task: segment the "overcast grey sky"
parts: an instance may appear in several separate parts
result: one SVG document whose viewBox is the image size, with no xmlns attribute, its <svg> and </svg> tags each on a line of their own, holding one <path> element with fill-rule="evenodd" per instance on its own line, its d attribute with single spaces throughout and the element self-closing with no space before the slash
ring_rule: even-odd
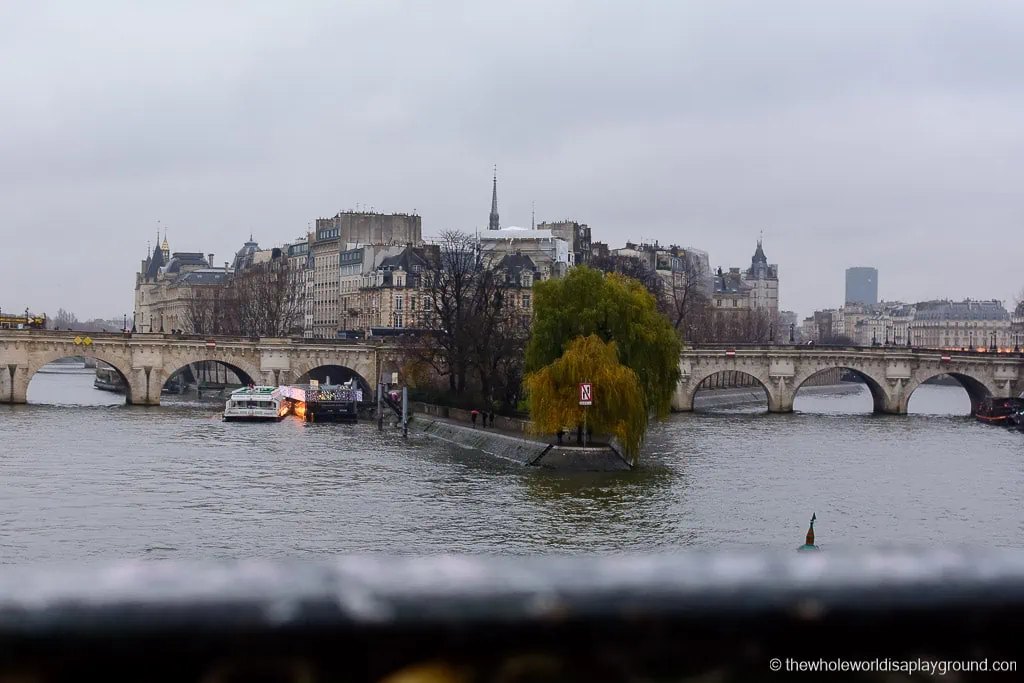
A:
<svg viewBox="0 0 1024 683">
<path fill-rule="evenodd" d="M 864 264 L 879 268 L 881 296 L 913 301 L 933 297 L 1012 299 L 1021 286 L 1024 154 L 1024 3 L 1013 0 L 704 1 L 459 1 L 225 2 L 1 1 L 0 9 L 0 236 L 0 307 L 54 313 L 61 306 L 86 317 L 131 314 L 135 272 L 161 220 L 173 250 L 211 252 L 224 262 L 251 233 L 265 247 L 302 235 L 310 221 L 356 206 L 422 214 L 425 234 L 487 226 L 492 164 L 498 164 L 501 223 L 528 227 L 532 200 L 539 220 L 571 218 L 590 224 L 595 238 L 615 246 L 638 237 L 704 248 L 715 266 L 748 265 L 760 230 L 769 261 L 779 264 L 782 307 L 802 314 L 842 303 L 845 267 Z"/>
</svg>

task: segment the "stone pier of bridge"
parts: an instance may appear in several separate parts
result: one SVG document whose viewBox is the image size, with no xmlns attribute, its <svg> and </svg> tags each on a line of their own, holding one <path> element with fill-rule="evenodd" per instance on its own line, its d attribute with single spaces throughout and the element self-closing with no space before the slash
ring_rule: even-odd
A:
<svg viewBox="0 0 1024 683">
<path fill-rule="evenodd" d="M 1020 354 L 962 352 L 894 347 L 809 347 L 790 345 L 769 345 L 738 348 L 706 347 L 685 350 L 680 357 L 681 378 L 672 402 L 673 411 L 693 411 L 694 396 L 706 379 L 722 372 L 734 372 L 751 376 L 765 391 L 768 411 L 774 413 L 792 413 L 796 393 L 805 382 L 822 372 L 838 369 L 848 370 L 866 385 L 871 394 L 875 413 L 905 414 L 912 394 L 919 385 L 934 377 L 948 375 L 958 380 L 970 397 L 973 412 L 985 397 L 1016 397 L 1024 388 L 1024 361 Z"/>
</svg>

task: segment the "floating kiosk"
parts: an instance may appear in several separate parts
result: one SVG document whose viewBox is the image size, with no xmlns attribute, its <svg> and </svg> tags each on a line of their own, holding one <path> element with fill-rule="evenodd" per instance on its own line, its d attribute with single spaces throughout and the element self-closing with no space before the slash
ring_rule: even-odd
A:
<svg viewBox="0 0 1024 683">
<path fill-rule="evenodd" d="M 816 519 L 816 514 L 812 512 L 809 529 L 806 536 L 805 544 L 796 549 L 798 552 L 817 551 L 821 551 L 815 544 L 814 530 L 813 526 Z"/>
<path fill-rule="evenodd" d="M 343 385 L 321 385 L 317 383 L 281 386 L 280 391 L 283 400 L 289 404 L 289 410 L 307 422 L 328 421 L 357 422 L 358 416 L 358 406 L 362 399 L 363 392 L 351 382 Z"/>
</svg>

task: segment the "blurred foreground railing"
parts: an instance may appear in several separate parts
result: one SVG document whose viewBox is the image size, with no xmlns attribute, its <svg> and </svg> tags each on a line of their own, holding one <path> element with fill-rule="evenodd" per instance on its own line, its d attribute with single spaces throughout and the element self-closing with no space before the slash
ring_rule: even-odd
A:
<svg viewBox="0 0 1024 683">
<path fill-rule="evenodd" d="M 11 567 L 0 571 L 0 680 L 273 681 L 703 681 L 809 680 L 808 668 L 823 667 L 818 679 L 835 680 L 842 667 L 873 667 L 876 671 L 854 675 L 854 680 L 904 680 L 945 669 L 947 682 L 991 678 L 995 668 L 1015 668 L 1001 676 L 1015 677 L 1024 607 L 1024 552 L 955 553 L 938 551 L 916 554 L 699 555 L 603 558 L 442 556 L 423 558 L 348 557 L 319 563 L 180 564 L 159 562 L 121 564 L 104 569 L 43 570 Z M 420 676 L 401 670 L 421 666 Z"/>
</svg>

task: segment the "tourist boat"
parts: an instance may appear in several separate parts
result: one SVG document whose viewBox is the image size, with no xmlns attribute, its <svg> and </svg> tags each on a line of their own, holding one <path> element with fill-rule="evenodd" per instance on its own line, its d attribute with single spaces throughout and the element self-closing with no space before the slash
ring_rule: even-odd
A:
<svg viewBox="0 0 1024 683">
<path fill-rule="evenodd" d="M 119 372 L 112 368 L 102 367 L 97 367 L 95 373 L 94 388 L 119 393 L 125 393 L 125 388 Z"/>
<path fill-rule="evenodd" d="M 981 402 L 975 412 L 975 417 L 980 421 L 992 424 L 1000 424 L 1009 426 L 1015 424 L 1012 417 L 1024 410 L 1024 399 L 1018 398 L 996 398 L 988 397 Z"/>
<path fill-rule="evenodd" d="M 224 421 L 242 421 L 279 420 L 287 414 L 288 410 L 287 404 L 283 402 L 279 387 L 250 385 L 233 391 L 225 404 Z"/>
</svg>

